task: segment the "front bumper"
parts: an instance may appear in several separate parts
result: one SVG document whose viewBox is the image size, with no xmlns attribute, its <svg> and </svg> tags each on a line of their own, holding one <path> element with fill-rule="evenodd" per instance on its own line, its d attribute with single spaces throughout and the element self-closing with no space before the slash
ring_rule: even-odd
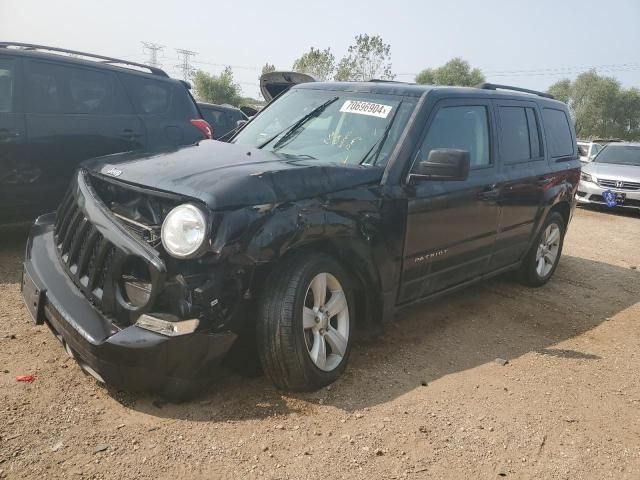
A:
<svg viewBox="0 0 640 480">
<path fill-rule="evenodd" d="M 588 205 L 586 204 L 599 205 L 607 205 L 602 195 L 605 191 L 610 190 L 615 193 L 622 193 L 626 195 L 625 201 L 622 205 L 618 205 L 619 208 L 627 208 L 640 210 L 640 191 L 627 190 L 612 188 L 606 188 L 592 182 L 588 182 L 581 180 L 579 184 L 576 199 L 579 204 Z"/>
<path fill-rule="evenodd" d="M 96 309 L 87 299 L 68 276 L 58 259 L 53 233 L 55 213 L 38 218 L 32 229 L 28 240 L 24 269 L 23 294 L 26 302 L 34 302 L 33 292 L 28 292 L 29 279 L 36 288 L 40 301 L 33 310 L 36 323 L 45 322 L 86 372 L 114 387 L 132 391 L 144 391 L 171 392 L 197 389 L 211 379 L 211 370 L 226 354 L 237 337 L 233 332 L 209 333 L 196 333 L 175 337 L 169 337 L 131 325 L 124 328 L 115 324 Z"/>
</svg>

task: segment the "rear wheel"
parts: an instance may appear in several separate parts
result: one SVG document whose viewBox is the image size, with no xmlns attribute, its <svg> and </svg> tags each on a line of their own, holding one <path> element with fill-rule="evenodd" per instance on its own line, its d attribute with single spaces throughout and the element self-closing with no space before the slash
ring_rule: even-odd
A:
<svg viewBox="0 0 640 480">
<path fill-rule="evenodd" d="M 564 220 L 561 214 L 557 212 L 551 212 L 547 218 L 534 244 L 524 260 L 520 270 L 520 277 L 524 284 L 534 287 L 538 287 L 544 285 L 552 276 L 559 262 L 562 250 L 565 232 L 565 228 Z"/>
<path fill-rule="evenodd" d="M 306 391 L 315 390 L 336 380 L 345 369 L 351 348 L 354 317 L 352 293 L 346 288 L 346 276 L 337 262 L 324 254 L 313 254 L 305 257 L 299 256 L 290 259 L 274 271 L 266 281 L 261 297 L 257 330 L 258 352 L 265 372 L 278 388 L 295 391 Z"/>
</svg>

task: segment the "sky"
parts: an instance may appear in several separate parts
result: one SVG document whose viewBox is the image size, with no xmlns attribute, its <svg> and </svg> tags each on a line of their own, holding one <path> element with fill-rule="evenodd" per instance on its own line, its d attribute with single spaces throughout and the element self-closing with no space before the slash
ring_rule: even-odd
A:
<svg viewBox="0 0 640 480">
<path fill-rule="evenodd" d="M 198 52 L 192 58 L 194 67 L 216 74 L 230 64 L 245 96 L 258 96 L 258 76 L 263 65 L 268 62 L 283 70 L 291 69 L 294 60 L 311 47 L 330 48 L 339 61 L 358 33 L 379 34 L 391 47 L 392 67 L 397 80 L 413 81 L 416 73 L 426 67 L 436 67 L 458 55 L 482 70 L 488 81 L 543 90 L 559 79 L 573 77 L 593 66 L 599 73 L 614 76 L 626 87 L 640 87 L 640 0 L 541 0 L 531 1 L 505 0 L 391 1 L 387 0 L 306 2 L 302 0 L 236 1 L 193 0 L 187 1 L 149 0 L 0 0 L 0 40 L 43 44 L 145 62 L 149 57 L 141 42 L 150 42 L 164 46 L 158 60 L 171 76 L 181 78 L 177 48 Z"/>
</svg>

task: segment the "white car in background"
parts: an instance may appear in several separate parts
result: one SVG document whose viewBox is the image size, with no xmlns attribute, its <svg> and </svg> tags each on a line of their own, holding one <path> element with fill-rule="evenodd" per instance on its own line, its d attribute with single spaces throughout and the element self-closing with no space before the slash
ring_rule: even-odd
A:
<svg viewBox="0 0 640 480">
<path fill-rule="evenodd" d="M 591 162 L 599 152 L 603 149 L 606 144 L 616 142 L 621 142 L 617 139 L 594 139 L 592 140 L 578 140 L 577 142 L 580 161 L 585 162 Z"/>
<path fill-rule="evenodd" d="M 594 204 L 635 209 L 640 212 L 640 143 L 612 143 L 605 146 L 593 160 L 582 167 L 581 178 L 576 196 L 578 203 L 583 205 Z"/>
</svg>

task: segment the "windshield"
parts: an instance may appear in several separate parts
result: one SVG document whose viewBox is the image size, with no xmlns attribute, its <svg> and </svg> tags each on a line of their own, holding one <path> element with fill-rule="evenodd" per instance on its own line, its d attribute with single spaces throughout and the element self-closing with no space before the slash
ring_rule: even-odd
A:
<svg viewBox="0 0 640 480">
<path fill-rule="evenodd" d="M 268 150 L 287 158 L 292 157 L 310 159 L 325 163 L 334 163 L 348 165 L 384 165 L 397 141 L 416 103 L 416 99 L 385 95 L 305 89 L 292 89 L 277 100 L 257 116 L 233 138 L 230 142 Z"/>
<path fill-rule="evenodd" d="M 628 145 L 609 145 L 605 148 L 603 148 L 594 161 L 598 163 L 615 164 L 625 165 L 640 166 L 640 146 Z"/>
</svg>

